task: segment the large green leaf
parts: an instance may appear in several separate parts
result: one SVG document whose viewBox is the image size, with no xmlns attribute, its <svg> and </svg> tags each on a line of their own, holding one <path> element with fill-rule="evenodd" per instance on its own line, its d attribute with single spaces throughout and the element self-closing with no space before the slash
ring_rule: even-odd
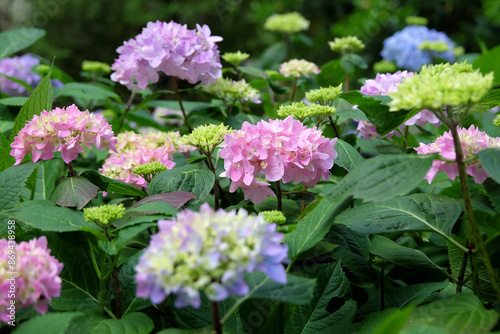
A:
<svg viewBox="0 0 500 334">
<path fill-rule="evenodd" d="M 39 115 L 44 110 L 49 111 L 52 109 L 53 95 L 53 88 L 50 80 L 51 70 L 41 81 L 31 94 L 26 102 L 21 108 L 18 115 L 15 120 L 14 126 L 11 132 L 10 141 L 13 142 L 15 137 L 26 124 L 26 122 L 32 120 L 35 115 Z"/>
<path fill-rule="evenodd" d="M 8 168 L 13 166 L 15 162 L 15 159 L 10 155 L 10 151 L 9 150 L 2 147 L 0 147 L 0 172 L 1 172 Z"/>
<path fill-rule="evenodd" d="M 486 333 L 498 322 L 498 314 L 493 310 L 486 310 L 480 300 L 475 295 L 462 293 L 463 294 L 453 295 L 444 299 L 436 301 L 432 303 L 415 308 L 408 319 L 403 332 L 416 326 L 423 325 L 433 326 L 442 330 L 446 333 L 453 334 L 457 334 L 461 333 L 466 334 Z"/>
<path fill-rule="evenodd" d="M 6 98 L 0 99 L 0 104 L 10 106 L 17 106 L 21 107 L 26 102 L 28 98 L 26 97 L 8 97 L 10 98 Z"/>
<path fill-rule="evenodd" d="M 204 169 L 200 169 L 192 165 L 187 165 L 185 166 L 164 171 L 154 177 L 149 186 L 149 192 L 151 195 L 163 193 L 169 193 L 175 191 L 186 191 L 191 193 L 199 199 L 202 200 L 208 196 L 215 182 L 215 176 L 211 171 Z"/>
<path fill-rule="evenodd" d="M 297 228 L 285 236 L 284 242 L 289 245 L 289 258 L 293 261 L 303 252 L 311 248 L 321 241 L 330 228 L 336 215 L 343 209 L 347 202 L 347 198 L 342 198 L 335 201 L 331 201 L 327 199 L 323 199 L 315 208 L 312 212 L 305 216 L 306 217 L 297 224 Z"/>
<path fill-rule="evenodd" d="M 401 333 L 401 330 L 407 321 L 413 308 L 407 308 L 401 310 L 395 309 L 391 309 L 385 310 L 381 312 L 371 314 L 363 321 L 360 329 L 355 331 L 356 333 L 363 334 L 397 334 Z M 421 332 L 424 333 L 428 332 Z"/>
<path fill-rule="evenodd" d="M 43 333 L 58 334 L 64 334 L 68 332 L 66 331 L 75 317 L 81 315 L 81 313 L 75 312 L 67 312 L 63 313 L 49 313 L 42 315 L 37 316 L 27 321 L 20 324 L 13 333 L 20 334 L 39 334 Z"/>
<path fill-rule="evenodd" d="M 75 334 L 149 334 L 154 328 L 154 323 L 145 313 L 130 313 L 120 319 L 107 319 L 102 316 L 96 316 L 89 319 L 89 317 L 85 316 L 75 319 L 68 331 L 68 333 Z"/>
<path fill-rule="evenodd" d="M 348 174 L 329 192 L 324 194 L 327 197 L 333 199 L 351 195 L 357 198 L 367 201 L 383 201 L 389 198 L 401 195 L 405 195 L 419 185 L 431 166 L 433 161 L 433 155 L 424 155 L 388 154 L 374 157 L 366 160 Z"/>
<path fill-rule="evenodd" d="M 320 86 L 325 87 L 332 86 L 336 86 L 344 82 L 345 78 L 345 72 L 340 63 L 340 59 L 335 59 L 325 64 L 320 68 L 321 72 L 316 76 L 316 80 Z"/>
<path fill-rule="evenodd" d="M 59 159 L 52 159 L 45 161 L 39 166 L 37 176 L 36 190 L 34 199 L 38 199 L 43 200 L 49 199 L 50 195 L 55 188 L 55 184 L 63 169 L 64 165 L 63 160 Z"/>
<path fill-rule="evenodd" d="M 336 164 L 350 172 L 352 170 L 360 165 L 364 160 L 360 153 L 356 149 L 346 142 L 340 139 L 338 139 L 336 143 L 334 148 L 338 154 L 338 158 L 334 160 Z"/>
<path fill-rule="evenodd" d="M 500 183 L 500 149 L 486 149 L 478 153 L 479 159 L 483 168 L 490 176 L 495 182 Z"/>
<path fill-rule="evenodd" d="M 37 28 L 20 28 L 18 29 L 14 29 L 0 33 L 0 59 L 7 57 L 15 53 L 28 47 L 41 38 L 45 35 L 45 30 Z"/>
<path fill-rule="evenodd" d="M 493 86 L 497 86 L 500 85 L 500 63 L 497 61 L 500 57 L 500 45 L 499 45 L 489 50 L 478 57 L 472 64 L 475 69 L 479 68 L 481 73 L 486 74 L 490 72 L 494 72 L 494 77 Z"/>
<path fill-rule="evenodd" d="M 138 264 L 139 259 L 143 252 L 141 251 L 135 254 L 131 257 L 121 266 L 119 270 L 118 275 L 120 286 L 123 291 L 121 302 L 122 302 L 122 309 L 123 315 L 127 315 L 128 313 L 133 312 L 139 311 L 143 309 L 152 305 L 149 299 L 140 298 L 136 296 L 137 289 L 137 285 L 134 278 L 136 272 L 134 268 Z"/>
<path fill-rule="evenodd" d="M 34 163 L 30 162 L 19 165 L 11 167 L 5 170 L 0 173 L 0 210 L 3 210 L 13 206 L 20 202 L 20 195 L 24 187 L 26 182 L 33 171 L 39 166 L 40 162 Z"/>
<path fill-rule="evenodd" d="M 451 231 L 462 211 L 462 207 L 459 200 L 437 195 L 427 194 L 412 194 L 414 195 L 400 197 L 381 202 L 364 204 L 345 211 L 336 217 L 335 223 L 343 224 L 358 232 L 370 234 L 411 231 L 430 231 L 435 232 L 450 240 Z"/>
<path fill-rule="evenodd" d="M 81 83 L 74 82 L 66 84 L 62 87 L 55 89 L 55 97 L 66 96 L 81 99 L 85 101 L 96 100 L 101 100 L 105 99 L 110 98 L 118 99 L 118 95 L 112 91 L 95 85 L 90 83 Z"/>
<path fill-rule="evenodd" d="M 103 191 L 111 192 L 131 196 L 135 196 L 144 197 L 147 195 L 141 190 L 136 188 L 129 184 L 122 181 L 112 179 L 104 176 L 93 170 L 87 170 L 79 174 L 86 178 L 101 189 Z"/>
<path fill-rule="evenodd" d="M 348 324 L 353 318 L 356 311 L 356 305 L 354 301 L 349 300 L 345 301 L 344 305 L 336 312 L 332 314 L 327 309 L 330 302 L 335 297 L 343 299 L 347 299 L 350 292 L 349 282 L 342 269 L 339 261 L 335 263 L 321 264 L 311 268 L 307 268 L 309 272 L 315 271 L 315 275 L 317 278 L 317 285 L 312 300 L 309 304 L 298 306 L 293 313 L 284 333 L 290 334 L 301 333 L 305 334 L 312 333 L 331 333 L 334 327 Z M 341 318 L 337 312 L 342 313 Z"/>
<path fill-rule="evenodd" d="M 118 234 L 118 237 L 112 241 L 102 240 L 98 240 L 99 247 L 108 254 L 113 255 L 117 255 L 127 244 L 131 240 L 141 233 L 141 232 L 150 227 L 156 226 L 156 223 L 144 223 L 125 227 L 117 230 Z"/>
<path fill-rule="evenodd" d="M 57 205 L 65 207 L 75 207 L 80 210 L 91 200 L 97 196 L 98 187 L 86 178 L 82 176 L 74 176 L 72 177 L 66 178 L 59 183 L 51 194 L 50 199 L 54 201 Z"/>
</svg>

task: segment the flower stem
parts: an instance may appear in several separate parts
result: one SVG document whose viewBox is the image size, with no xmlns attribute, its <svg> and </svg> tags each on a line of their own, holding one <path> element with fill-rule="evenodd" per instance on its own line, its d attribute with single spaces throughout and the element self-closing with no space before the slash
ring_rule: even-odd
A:
<svg viewBox="0 0 500 334">
<path fill-rule="evenodd" d="M 127 115 L 130 110 L 133 100 L 133 99 L 135 95 L 135 91 L 132 91 L 132 92 L 131 96 L 130 96 L 121 119 L 117 129 L 115 133 L 119 133 L 123 125 L 125 119 Z"/>
<path fill-rule="evenodd" d="M 69 173 L 70 177 L 74 177 L 75 175 L 74 169 L 73 168 L 72 161 L 71 161 L 69 162 L 68 163 Z"/>
<path fill-rule="evenodd" d="M 217 302 L 213 302 L 212 300 L 212 314 L 214 331 L 218 334 L 222 334 L 222 329 L 219 314 Z"/>
<path fill-rule="evenodd" d="M 216 173 L 215 168 L 212 161 L 210 153 L 204 153 L 207 155 L 208 159 L 207 158 L 208 165 L 210 170 L 214 173 L 215 181 L 213 188 L 214 192 L 214 209 L 217 210 L 220 208 L 219 197 L 219 186 Z"/>
<path fill-rule="evenodd" d="M 467 266 L 469 253 L 467 252 L 468 253 L 464 253 L 461 268 L 459 274 L 457 278 L 457 284 L 456 293 L 461 293 L 462 291 L 462 287 L 464 283 L 464 280 L 466 269 Z M 468 247 L 468 244 L 465 246 Z"/>
<path fill-rule="evenodd" d="M 329 122 L 333 129 L 335 133 L 337 138 L 340 138 L 340 133 L 336 124 L 333 120 L 332 116 L 330 114 L 329 118 Z"/>
<path fill-rule="evenodd" d="M 349 73 L 346 73 L 345 80 L 345 92 L 348 92 L 349 90 Z"/>
<path fill-rule="evenodd" d="M 177 80 L 175 76 L 172 76 L 171 78 L 175 93 L 181 109 L 184 119 L 185 124 L 189 131 L 190 132 L 192 131 L 192 127 L 190 125 L 188 121 L 187 115 L 183 106 L 181 97 L 179 91 L 177 83 Z"/>
<path fill-rule="evenodd" d="M 500 302 L 500 288 L 496 279 L 496 275 L 485 246 L 478 226 L 473 213 L 472 204 L 465 164 L 463 160 L 463 152 L 456 124 L 455 126 L 449 127 L 452 134 L 456 156 L 456 161 L 458 168 L 462 193 L 464 200 L 467 220 L 468 224 L 469 246 L 471 258 L 471 264 L 473 264 L 475 259 L 472 258 L 476 256 L 475 252 L 479 252 L 485 267 L 493 289 L 499 302 Z M 477 266 L 475 266 L 471 268 L 474 281 L 478 282 L 478 274 Z M 479 294 L 479 286 L 476 287 L 477 283 L 474 283 L 475 294 Z"/>
<path fill-rule="evenodd" d="M 407 124 L 404 128 L 404 136 L 403 140 L 404 138 L 403 147 L 403 148 L 406 153 L 407 145 L 408 144 L 407 141 L 408 141 L 409 127 Z"/>
<path fill-rule="evenodd" d="M 294 81 L 291 93 L 291 103 L 293 103 L 296 91 L 298 79 L 298 78 L 297 76 L 294 80 Z"/>
<path fill-rule="evenodd" d="M 280 182 L 280 180 L 279 180 L 275 182 L 276 184 L 277 192 L 276 197 L 277 195 L 278 207 L 278 211 L 282 211 L 282 192 Z"/>
<path fill-rule="evenodd" d="M 301 204 L 301 211 L 303 212 L 306 208 L 307 204 L 305 199 L 302 199 Z M 302 187 L 302 188 L 304 192 L 307 191 L 307 187 L 303 182 Z"/>
</svg>

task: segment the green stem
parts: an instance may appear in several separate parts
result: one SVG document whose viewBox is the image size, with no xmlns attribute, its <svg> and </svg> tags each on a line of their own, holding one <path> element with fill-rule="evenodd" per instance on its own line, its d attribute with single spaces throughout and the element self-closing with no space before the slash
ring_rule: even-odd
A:
<svg viewBox="0 0 500 334">
<path fill-rule="evenodd" d="M 404 128 L 404 137 L 403 148 L 406 153 L 407 145 L 409 131 L 409 127 L 407 124 Z"/>
<path fill-rule="evenodd" d="M 349 73 L 346 73 L 345 80 L 345 92 L 348 92 L 349 90 Z"/>
<path fill-rule="evenodd" d="M 187 115 L 184 108 L 177 84 L 177 80 L 175 76 L 172 76 L 171 78 L 175 93 L 181 109 L 186 127 L 188 128 L 189 132 L 192 132 L 192 128 L 189 123 L 188 120 Z"/>
<path fill-rule="evenodd" d="M 278 211 L 282 211 L 282 192 L 280 182 L 280 180 L 279 180 L 275 182 L 276 184 L 277 192 L 276 196 L 277 196 L 278 207 Z"/>
<path fill-rule="evenodd" d="M 333 129 L 335 133 L 337 138 L 340 138 L 340 133 L 337 126 L 336 125 L 336 124 L 333 120 L 332 116 L 330 114 L 329 118 L 329 122 Z"/>
<path fill-rule="evenodd" d="M 209 168 L 213 173 L 215 177 L 215 182 L 213 187 L 214 193 L 214 209 L 217 210 L 220 208 L 219 197 L 219 186 L 216 173 L 215 168 L 212 161 L 210 152 L 201 152 L 203 153 L 208 157 L 207 162 L 209 166 Z"/>
<path fill-rule="evenodd" d="M 38 166 L 35 170 L 35 178 L 34 176 L 35 181 L 31 189 L 30 199 L 31 200 L 29 201 L 34 200 L 35 193 L 36 189 L 36 179 L 37 181 L 39 167 Z"/>
<path fill-rule="evenodd" d="M 70 177 L 74 177 L 75 175 L 75 173 L 73 167 L 72 161 L 71 161 L 69 162 L 68 163 L 69 173 Z"/>
<path fill-rule="evenodd" d="M 464 253 L 460 271 L 458 276 L 457 279 L 457 284 L 456 293 L 461 293 L 462 291 L 462 287 L 464 284 L 464 280 L 466 269 L 467 266 L 469 253 Z M 468 247 L 468 243 L 466 246 Z"/>
<path fill-rule="evenodd" d="M 130 111 L 134 96 L 135 96 L 135 89 L 130 96 L 121 119 L 117 129 L 115 132 L 115 133 L 119 133 L 122 127 L 128 113 Z"/>
<path fill-rule="evenodd" d="M 212 304 L 212 315 L 214 331 L 217 333 L 215 334 L 222 334 L 222 330 L 221 323 L 219 315 L 218 307 L 217 302 L 212 301 L 211 306 Z"/>
<path fill-rule="evenodd" d="M 381 304 L 380 306 L 382 312 L 385 308 L 385 285 L 384 287 L 385 276 L 384 269 L 385 265 L 383 264 L 381 265 L 380 284 L 380 300 Z"/>
<path fill-rule="evenodd" d="M 292 53 L 290 34 L 285 34 L 284 38 L 286 43 L 287 51 L 286 55 L 288 60 L 292 59 L 291 58 L 291 51 Z"/>
<path fill-rule="evenodd" d="M 291 93 L 291 103 L 293 103 L 296 91 L 298 81 L 298 77 L 295 77 Z"/>
</svg>

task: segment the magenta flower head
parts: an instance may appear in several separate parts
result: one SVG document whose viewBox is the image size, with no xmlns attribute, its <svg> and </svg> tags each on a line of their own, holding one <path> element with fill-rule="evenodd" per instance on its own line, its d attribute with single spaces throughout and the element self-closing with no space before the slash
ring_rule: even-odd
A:
<svg viewBox="0 0 500 334">
<path fill-rule="evenodd" d="M 0 321 L 7 322 L 11 321 L 11 312 L 9 308 L 12 304 L 17 309 L 25 308 L 31 305 L 41 314 L 47 313 L 48 305 L 54 296 L 59 298 L 60 294 L 62 281 L 59 275 L 62 270 L 63 266 L 55 257 L 50 255 L 51 250 L 47 248 L 47 240 L 45 236 L 39 238 L 17 244 L 13 240 L 0 239 L 0 276 L 2 279 L 0 282 Z"/>
<path fill-rule="evenodd" d="M 239 187 L 244 190 L 245 198 L 255 203 L 263 202 L 268 196 L 275 196 L 268 183 L 260 179 L 265 176 L 268 181 L 297 182 L 302 182 L 307 186 L 313 186 L 322 178 L 329 180 L 329 171 L 333 166 L 337 153 L 334 148 L 337 139 L 329 139 L 322 136 L 322 132 L 315 127 L 309 129 L 299 121 L 290 116 L 283 120 L 261 121 L 255 125 L 245 122 L 241 129 L 225 136 L 224 148 L 220 152 L 220 157 L 224 159 L 225 170 L 220 176 L 231 178 L 230 192 L 234 192 Z M 259 181 L 255 178 L 257 174 Z"/>
<path fill-rule="evenodd" d="M 27 154 L 32 153 L 33 161 L 44 160 L 51 160 L 54 156 L 54 152 L 61 152 L 63 160 L 68 163 L 76 159 L 79 152 L 84 151 L 82 145 L 90 148 L 93 145 L 101 150 L 107 149 L 116 150 L 115 146 L 117 142 L 111 127 L 105 120 L 101 114 L 95 114 L 91 113 L 87 110 L 82 113 L 75 104 L 65 108 L 57 108 L 49 112 L 43 110 L 39 116 L 35 115 L 31 121 L 28 121 L 24 128 L 20 130 L 14 141 L 11 145 L 12 149 L 10 153 L 16 160 L 15 165 L 19 165 Z"/>
<path fill-rule="evenodd" d="M 199 307 L 201 303 L 200 290 L 204 291 L 208 298 L 213 301 L 225 300 L 230 294 L 240 296 L 249 293 L 249 288 L 243 278 L 244 274 L 261 270 L 277 283 L 285 284 L 287 280 L 283 262 L 287 261 L 288 246 L 281 243 L 284 234 L 276 233 L 276 224 L 267 223 L 262 216 L 251 216 L 243 209 L 227 212 L 221 209 L 215 212 L 206 202 L 201 207 L 199 212 L 184 210 L 171 220 L 158 220 L 159 233 L 152 236 L 150 244 L 142 255 L 136 267 L 137 297 L 150 298 L 153 303 L 158 304 L 171 294 L 176 295 L 174 307 L 181 308 L 187 306 Z"/>
<path fill-rule="evenodd" d="M 464 159 L 474 158 L 479 152 L 488 148 L 500 148 L 500 138 L 489 137 L 485 132 L 480 131 L 471 124 L 470 129 L 461 128 L 457 128 L 462 147 Z M 420 143 L 420 147 L 415 148 L 418 154 L 423 154 L 438 153 L 444 158 L 452 160 L 456 159 L 456 155 L 451 131 L 450 131 L 437 138 L 435 142 L 428 145 Z M 456 162 L 449 162 L 438 160 L 434 160 L 431 168 L 428 172 L 425 178 L 431 183 L 438 171 L 444 171 L 452 181 L 459 173 Z M 489 175 L 482 167 L 478 158 L 465 164 L 466 168 L 467 174 L 473 176 L 475 183 L 482 184 Z"/>
<path fill-rule="evenodd" d="M 124 85 L 130 89 L 136 88 L 145 89 L 150 82 L 154 83 L 159 80 L 159 72 L 182 79 L 194 84 L 200 81 L 206 84 L 213 83 L 222 75 L 219 51 L 216 43 L 223 39 L 218 36 L 211 36 L 210 27 L 197 25 L 197 29 L 193 30 L 187 29 L 187 25 L 181 25 L 172 21 L 168 23 L 159 21 L 148 23 L 141 33 L 118 48 L 119 57 L 110 68 L 115 72 L 111 74 L 111 79 Z"/>
</svg>

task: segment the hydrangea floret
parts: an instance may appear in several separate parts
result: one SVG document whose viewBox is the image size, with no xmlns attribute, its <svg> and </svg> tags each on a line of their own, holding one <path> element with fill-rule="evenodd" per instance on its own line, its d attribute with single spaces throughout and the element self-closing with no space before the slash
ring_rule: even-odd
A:
<svg viewBox="0 0 500 334">
<path fill-rule="evenodd" d="M 62 281 L 59 275 L 63 268 L 63 264 L 54 257 L 50 255 L 51 250 L 47 248 L 47 240 L 45 235 L 27 242 L 23 241 L 18 244 L 12 240 L 0 239 L 0 276 L 2 279 L 0 282 L 0 321 L 7 322 L 11 322 L 9 306 L 11 306 L 11 301 L 15 303 L 15 307 L 17 311 L 32 305 L 37 312 L 41 314 L 45 314 L 53 297 L 59 297 L 61 289 Z M 7 272 L 15 272 L 15 293 L 10 292 L 12 280 L 6 279 L 12 275 Z M 15 252 L 16 258 L 14 269 L 9 263 L 11 256 Z"/>
<path fill-rule="evenodd" d="M 454 56 L 453 51 L 454 46 L 453 42 L 449 39 L 445 33 L 430 29 L 424 26 L 411 25 L 406 27 L 385 40 L 383 49 L 380 53 L 384 60 L 396 62 L 398 67 L 414 71 L 418 71 L 423 65 L 430 64 L 434 58 L 440 58 L 450 62 L 454 62 Z M 448 45 L 449 49 L 443 52 L 429 52 L 418 47 L 425 41 L 432 42 L 440 41 Z"/>
<path fill-rule="evenodd" d="M 236 67 L 237 66 L 243 61 L 250 57 L 251 56 L 247 53 L 242 52 L 238 50 L 237 52 L 228 52 L 224 53 L 221 57 L 227 62 Z"/>
<path fill-rule="evenodd" d="M 261 271 L 278 283 L 285 284 L 287 280 L 283 262 L 287 261 L 288 246 L 281 243 L 283 235 L 276 232 L 276 224 L 268 224 L 261 215 L 255 216 L 250 215 L 243 209 L 227 212 L 222 209 L 215 211 L 206 203 L 201 206 L 199 213 L 184 209 L 172 220 L 158 220 L 159 232 L 152 236 L 150 244 L 142 255 L 136 267 L 137 296 L 150 299 L 155 304 L 162 302 L 168 295 L 176 295 L 174 306 L 178 308 L 189 306 L 197 308 L 201 305 L 200 291 L 204 291 L 209 299 L 216 302 L 226 299 L 230 294 L 241 296 L 249 293 L 249 288 L 243 277 L 245 273 Z"/>
<path fill-rule="evenodd" d="M 342 84 L 338 85 L 340 86 L 335 86 L 323 87 L 306 92 L 305 97 L 309 102 L 314 103 L 321 105 L 332 106 L 333 102 L 337 96 L 342 93 Z"/>
<path fill-rule="evenodd" d="M 216 125 L 214 124 L 210 124 L 208 125 L 203 125 L 196 127 L 190 134 L 182 136 L 181 140 L 184 144 L 193 146 L 200 150 L 204 154 L 210 155 L 224 140 L 225 135 L 235 132 L 227 126 L 223 124 Z"/>
<path fill-rule="evenodd" d="M 236 81 L 230 79 L 224 78 L 219 78 L 215 83 L 209 84 L 201 84 L 200 88 L 206 91 L 216 95 L 222 100 L 225 101 L 233 102 L 238 100 L 251 101 L 255 103 L 261 103 L 260 99 L 260 94 L 258 90 L 252 87 L 243 79 Z"/>
<path fill-rule="evenodd" d="M 337 139 L 329 139 L 322 136 L 322 132 L 315 127 L 309 129 L 299 121 L 289 116 L 284 120 L 269 120 L 269 122 L 262 120 L 255 125 L 244 122 L 241 129 L 225 136 L 223 147 L 220 152 L 220 156 L 224 161 L 225 171 L 219 176 L 231 178 L 230 192 L 234 192 L 239 186 L 244 192 L 244 197 L 255 203 L 261 203 L 269 196 L 275 197 L 274 192 L 269 188 L 270 184 L 261 178 L 265 177 L 269 182 L 280 181 L 284 183 L 292 182 L 302 182 L 307 186 L 313 186 L 322 178 L 329 180 L 329 171 L 337 157 L 337 152 L 333 149 Z"/>
<path fill-rule="evenodd" d="M 496 119 L 493 120 L 493 125 L 497 127 L 500 127 L 500 115 L 497 115 Z"/>
<path fill-rule="evenodd" d="M 266 30 L 280 32 L 288 34 L 291 34 L 306 30 L 309 28 L 310 22 L 306 19 L 298 12 L 290 12 L 292 13 L 280 14 L 274 14 L 267 18 L 264 27 Z"/>
<path fill-rule="evenodd" d="M 454 65 L 443 64 L 424 66 L 419 74 L 405 80 L 399 85 L 397 91 L 388 93 L 392 100 L 389 104 L 391 111 L 396 111 L 402 109 L 411 108 L 435 110 L 439 110 L 446 106 L 456 109 L 469 106 L 479 101 L 488 91 L 492 87 L 493 79 L 493 72 L 485 75 L 476 70 L 473 70 L 471 65 L 463 63 L 453 64 Z"/>
<path fill-rule="evenodd" d="M 15 165 L 19 165 L 27 154 L 32 153 L 33 162 L 40 160 L 51 160 L 54 156 L 54 152 L 61 152 L 62 158 L 67 164 L 76 159 L 79 152 L 84 151 L 83 145 L 89 148 L 93 145 L 100 150 L 108 150 L 116 151 L 117 138 L 115 137 L 111 127 L 105 120 L 103 115 L 91 113 L 87 110 L 82 113 L 75 104 L 65 108 L 57 108 L 48 112 L 44 110 L 40 115 L 35 115 L 31 121 L 28 121 L 24 128 L 20 130 L 14 141 L 11 145 L 12 149 L 10 153 L 16 160 Z"/>
<path fill-rule="evenodd" d="M 286 218 L 282 211 L 275 210 L 269 210 L 265 211 L 262 211 L 258 213 L 263 216 L 265 221 L 270 223 L 274 223 L 280 225 L 286 223 Z"/>
<path fill-rule="evenodd" d="M 117 152 L 111 153 L 99 171 L 105 176 L 128 183 L 139 189 L 147 188 L 147 181 L 140 175 L 133 172 L 134 168 L 147 163 L 154 162 L 160 162 L 168 169 L 174 168 L 175 164 L 172 160 L 175 147 L 170 138 L 171 134 L 162 132 L 153 132 L 146 134 L 137 134 L 130 131 L 118 134 Z"/>
<path fill-rule="evenodd" d="M 33 72 L 32 68 L 40 64 L 40 59 L 30 54 L 26 54 L 21 56 L 17 56 L 10 58 L 4 58 L 0 60 L 0 73 L 23 81 L 33 88 L 34 88 L 41 82 L 41 76 Z M 29 95 L 29 91 L 22 85 L 3 76 L 0 76 L 0 91 L 5 94 L 13 96 L 25 96 Z M 62 87 L 63 85 L 61 81 L 56 79 L 51 80 L 53 87 Z"/>
<path fill-rule="evenodd" d="M 489 175 L 482 167 L 477 155 L 481 151 L 490 148 L 500 148 L 500 138 L 491 137 L 472 125 L 468 129 L 464 128 L 457 128 L 458 133 L 462 148 L 467 174 L 472 176 L 477 184 L 482 184 Z M 453 139 L 451 131 L 447 131 L 441 136 L 437 138 L 435 142 L 427 145 L 420 143 L 419 147 L 415 148 L 418 154 L 425 154 L 438 153 L 442 157 L 449 160 L 455 160 L 456 156 Z M 438 171 L 444 171 L 452 181 L 459 173 L 457 163 L 440 160 L 434 160 L 432 166 L 425 177 L 430 184 L 436 175 Z"/>
<path fill-rule="evenodd" d="M 107 225 L 120 218 L 125 214 L 126 209 L 121 202 L 120 204 L 110 204 L 88 208 L 84 208 L 83 212 L 85 220 L 89 222 L 95 222 L 96 224 Z"/>
<path fill-rule="evenodd" d="M 297 77 L 304 76 L 309 77 L 310 74 L 317 74 L 321 72 L 317 65 L 311 62 L 309 62 L 303 59 L 292 59 L 291 61 L 285 62 L 281 64 L 279 72 L 286 77 L 294 77 L 299 78 Z"/>
<path fill-rule="evenodd" d="M 348 36 L 346 37 L 340 37 L 342 38 L 336 37 L 333 41 L 329 41 L 328 44 L 331 50 L 342 54 L 357 53 L 361 51 L 365 48 L 365 44 L 361 40 L 355 36 Z"/>
<path fill-rule="evenodd" d="M 141 175 L 149 184 L 154 177 L 155 176 L 161 172 L 167 170 L 167 167 L 160 162 L 156 161 L 156 162 L 147 163 L 134 168 L 132 171 L 136 174 Z"/>
<path fill-rule="evenodd" d="M 136 88 L 145 89 L 150 82 L 155 83 L 159 80 L 159 73 L 163 72 L 167 75 L 184 79 L 193 84 L 200 82 L 207 83 L 215 82 L 222 74 L 218 47 L 216 43 L 223 39 L 218 36 L 211 36 L 211 31 L 207 25 L 197 25 L 195 30 L 187 29 L 187 25 L 182 25 L 172 21 L 168 23 L 159 21 L 148 23 L 141 33 L 134 38 L 127 41 L 117 49 L 119 56 L 110 68 L 114 71 L 111 75 L 112 80 L 120 83 L 130 89 Z"/>
<path fill-rule="evenodd" d="M 277 112 L 278 116 L 282 117 L 293 116 L 300 120 L 300 121 L 304 121 L 307 117 L 314 116 L 317 118 L 318 122 L 320 122 L 329 116 L 335 114 L 336 108 L 332 106 L 322 105 L 313 103 L 306 105 L 302 102 L 294 102 L 289 105 L 281 105 Z"/>
</svg>

